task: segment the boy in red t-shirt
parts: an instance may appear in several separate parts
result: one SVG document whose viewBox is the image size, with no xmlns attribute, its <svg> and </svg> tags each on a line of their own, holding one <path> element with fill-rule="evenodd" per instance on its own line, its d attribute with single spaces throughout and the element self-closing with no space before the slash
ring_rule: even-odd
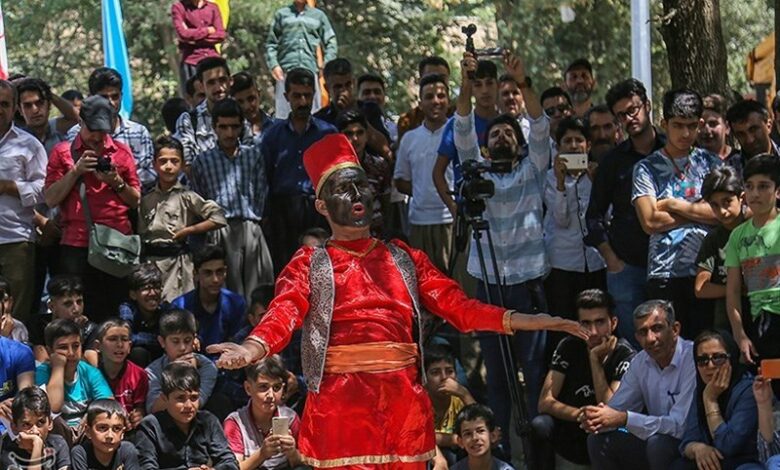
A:
<svg viewBox="0 0 780 470">
<path fill-rule="evenodd" d="M 148 377 L 145 370 L 127 359 L 131 348 L 131 326 L 127 321 L 119 319 L 110 319 L 101 324 L 98 334 L 98 338 L 100 354 L 99 368 L 111 388 L 115 398 L 123 407 L 128 415 L 128 431 L 133 429 L 139 424 L 145 413 L 145 401 L 149 386 Z"/>
</svg>

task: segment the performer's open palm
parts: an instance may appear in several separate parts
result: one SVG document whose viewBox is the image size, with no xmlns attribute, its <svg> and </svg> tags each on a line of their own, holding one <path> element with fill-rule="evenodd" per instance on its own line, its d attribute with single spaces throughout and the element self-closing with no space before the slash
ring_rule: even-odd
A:
<svg viewBox="0 0 780 470">
<path fill-rule="evenodd" d="M 562 324 L 560 330 L 587 341 L 589 337 L 589 332 L 578 322 L 571 320 L 566 319 L 562 319 Z"/>
<path fill-rule="evenodd" d="M 251 363 L 253 354 L 249 349 L 241 345 L 229 342 L 210 345 L 205 350 L 210 354 L 219 354 L 219 357 L 215 360 L 217 367 L 225 369 L 239 369 L 245 367 Z"/>
</svg>

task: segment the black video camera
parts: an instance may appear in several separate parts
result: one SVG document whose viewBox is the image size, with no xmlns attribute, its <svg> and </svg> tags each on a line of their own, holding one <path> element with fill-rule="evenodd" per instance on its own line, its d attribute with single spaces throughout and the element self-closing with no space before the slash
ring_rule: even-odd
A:
<svg viewBox="0 0 780 470">
<path fill-rule="evenodd" d="M 477 29 L 476 25 L 470 24 L 461 28 L 462 33 L 466 36 L 466 43 L 465 48 L 467 52 L 474 54 L 476 58 L 502 58 L 505 50 L 503 47 L 499 47 L 476 49 L 474 45 L 473 35 L 476 33 Z"/>
<path fill-rule="evenodd" d="M 486 179 L 481 175 L 487 172 L 496 173 L 510 173 L 512 166 L 512 162 L 508 160 L 488 161 L 467 160 L 462 163 L 461 168 L 463 176 L 463 181 L 460 193 L 464 200 L 474 202 L 487 200 L 494 195 L 495 191 L 494 183 Z"/>
</svg>

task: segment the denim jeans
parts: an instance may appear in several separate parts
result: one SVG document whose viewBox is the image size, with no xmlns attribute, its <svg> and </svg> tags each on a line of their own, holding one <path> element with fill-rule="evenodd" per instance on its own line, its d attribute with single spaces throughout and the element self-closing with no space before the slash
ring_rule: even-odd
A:
<svg viewBox="0 0 780 470">
<path fill-rule="evenodd" d="M 588 435 L 588 450 L 593 468 L 601 470 L 620 470 L 629 468 L 635 470 L 668 470 L 672 462 L 680 456 L 679 449 L 680 440 L 668 435 L 656 434 L 644 441 L 634 435 L 622 430 L 601 433 Z"/>
<path fill-rule="evenodd" d="M 607 287 L 615 302 L 618 321 L 617 331 L 619 336 L 629 341 L 637 350 L 641 348 L 634 336 L 633 310 L 646 299 L 647 267 L 625 264 L 624 269 L 617 273 L 607 272 Z"/>
<path fill-rule="evenodd" d="M 478 336 L 487 374 L 487 401 L 495 415 L 498 426 L 502 428 L 502 444 L 509 454 L 510 448 L 509 440 L 511 421 L 512 404 L 499 343 L 499 335 L 492 333 L 482 333 Z M 538 414 L 538 402 L 546 370 L 544 358 L 546 339 L 546 331 L 517 332 L 512 338 L 516 363 L 523 368 L 526 392 L 525 396 L 527 416 L 529 421 Z M 535 279 L 524 283 L 503 287 L 504 307 L 523 313 L 533 314 L 546 311 L 546 303 L 541 279 Z M 483 301 L 487 299 L 484 283 L 479 282 L 477 289 L 477 298 Z M 497 285 L 490 285 L 491 302 L 498 304 Z"/>
</svg>

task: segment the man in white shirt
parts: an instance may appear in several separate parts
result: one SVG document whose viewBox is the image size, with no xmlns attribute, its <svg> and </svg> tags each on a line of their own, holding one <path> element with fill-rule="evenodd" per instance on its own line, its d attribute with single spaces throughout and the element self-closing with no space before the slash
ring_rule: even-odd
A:
<svg viewBox="0 0 780 470">
<path fill-rule="evenodd" d="M 13 119 L 16 109 L 17 98 L 15 89 L 11 83 L 0 79 L 0 164 L 0 273 L 9 280 L 15 300 L 13 315 L 24 322 L 29 316 L 33 299 L 34 251 L 35 230 L 33 225 L 34 209 L 35 205 L 43 201 L 43 188 L 47 162 L 47 155 L 43 146 L 35 137 L 13 125 Z"/>
<path fill-rule="evenodd" d="M 413 196 L 409 205 L 410 243 L 413 247 L 423 250 L 440 270 L 447 272 L 451 245 L 453 216 L 437 193 L 431 177 L 438 153 L 438 149 L 445 126 L 449 104 L 449 90 L 445 75 L 434 74 L 423 77 L 420 82 L 420 106 L 424 115 L 423 125 L 405 133 L 399 145 L 394 176 L 396 188 L 402 193 Z M 448 167 L 446 175 L 448 184 L 452 184 L 452 168 Z"/>
</svg>

